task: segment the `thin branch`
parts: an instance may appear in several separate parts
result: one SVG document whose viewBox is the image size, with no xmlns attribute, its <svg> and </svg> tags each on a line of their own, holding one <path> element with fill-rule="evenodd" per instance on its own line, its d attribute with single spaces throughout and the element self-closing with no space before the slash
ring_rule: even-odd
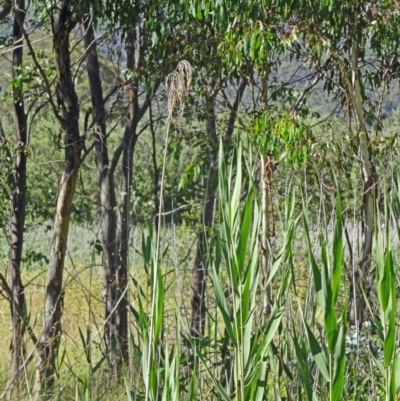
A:
<svg viewBox="0 0 400 401">
<path fill-rule="evenodd" d="M 102 41 L 110 35 L 112 35 L 117 31 L 116 27 L 109 35 L 104 34 L 96 37 L 89 45 L 84 51 L 72 65 L 73 66 L 78 63 L 80 62 L 80 60 L 85 58 L 86 54 L 90 51 L 92 47 L 96 45 L 96 46 Z M 79 38 L 78 42 L 74 44 L 74 46 L 71 51 L 71 53 L 78 44 L 82 41 L 86 34 L 85 30 L 80 37 L 79 35 Z M 92 15 L 90 14 L 91 19 L 92 19 Z M 89 18 L 89 17 L 90 16 L 86 17 Z"/>
<path fill-rule="evenodd" d="M 146 112 L 152 99 L 157 91 L 161 83 L 161 79 L 159 78 L 157 78 L 154 83 L 151 95 L 146 94 L 146 98 L 144 102 L 139 111 L 138 121 L 139 120 L 140 121 Z"/>
<path fill-rule="evenodd" d="M 13 295 L 11 290 L 4 276 L 0 273 L 0 286 L 6 294 L 7 295 L 6 299 L 9 301 L 12 312 L 12 313 L 16 312 L 21 320 L 23 321 L 23 317 L 22 313 L 21 306 L 16 303 L 13 303 Z M 35 346 L 37 345 L 37 339 L 31 327 L 28 324 L 27 331 L 32 341 Z M 15 306 L 15 308 L 12 307 Z"/>
<path fill-rule="evenodd" d="M 334 116 L 338 109 L 342 107 L 340 103 L 338 104 L 337 104 L 331 113 L 327 116 L 321 120 L 318 121 L 310 126 L 310 129 L 323 123 L 328 120 L 333 116 Z"/>
<path fill-rule="evenodd" d="M 306 87 L 298 98 L 295 104 L 291 107 L 290 111 L 293 113 L 297 113 L 299 109 L 302 105 L 306 96 L 315 86 L 321 79 L 322 77 L 321 75 L 317 73 L 314 78 L 312 82 Z"/>
<path fill-rule="evenodd" d="M 55 117 L 61 122 L 63 121 L 62 117 L 59 115 L 57 107 L 54 102 L 50 84 L 46 75 L 37 58 L 31 42 L 22 22 L 16 12 L 16 17 L 19 24 L 22 32 L 25 39 L 33 61 L 36 67 L 39 71 L 45 84 L 46 89 L 48 97 L 48 100 L 53 110 Z"/>
<path fill-rule="evenodd" d="M 23 38 L 21 38 L 21 39 L 15 42 L 16 43 L 22 42 L 21 43 L 20 45 L 16 46 L 11 45 L 5 46 L 0 46 L 0 49 L 5 48 L 7 49 L 5 50 L 0 52 L 0 55 L 4 56 L 7 53 L 9 53 L 17 49 L 25 47 L 26 45 L 22 43 L 23 42 Z M 53 34 L 49 34 L 42 38 L 38 39 L 35 40 L 31 42 L 32 45 L 37 43 L 48 39 L 53 37 Z M 34 31 L 32 30 L 31 32 L 25 34 L 29 35 Z M 8 58 L 7 60 L 11 62 Z"/>
<path fill-rule="evenodd" d="M 41 109 L 48 105 L 49 101 L 48 98 L 47 100 L 36 108 L 30 121 L 30 124 L 28 124 L 27 137 L 27 142 L 26 146 L 29 146 L 30 142 L 32 126 L 35 119 L 38 115 Z M 28 108 L 26 114 L 28 117 L 31 111 L 31 110 L 36 102 L 39 98 L 40 97 L 36 97 L 36 98 Z"/>
<path fill-rule="evenodd" d="M 226 134 L 226 138 L 231 138 L 233 134 L 238 108 L 244 92 L 247 86 L 248 82 L 247 78 L 243 78 L 243 79 L 237 91 L 235 101 L 231 108 L 231 111 L 229 116 Z"/>
</svg>

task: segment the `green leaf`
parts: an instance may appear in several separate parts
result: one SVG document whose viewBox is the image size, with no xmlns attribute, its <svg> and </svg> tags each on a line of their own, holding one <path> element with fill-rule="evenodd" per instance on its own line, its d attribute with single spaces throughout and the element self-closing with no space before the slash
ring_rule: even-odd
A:
<svg viewBox="0 0 400 401">
<path fill-rule="evenodd" d="M 305 347 L 301 345 L 296 333 L 295 329 L 295 325 L 293 325 L 293 344 L 294 342 L 296 356 L 299 369 L 300 377 L 304 387 L 308 401 L 313 401 L 313 390 L 311 382 L 309 376 L 309 371 L 307 361 L 307 353 Z"/>
<path fill-rule="evenodd" d="M 124 374 L 124 382 L 126 391 L 127 399 L 129 401 L 133 401 L 131 393 L 131 386 L 127 377 Z"/>
<path fill-rule="evenodd" d="M 386 256 L 385 265 L 385 269 L 389 274 L 391 287 L 390 290 L 390 299 L 391 303 L 390 308 L 387 309 L 386 313 L 389 313 L 389 315 L 387 331 L 384 342 L 384 361 L 385 367 L 389 367 L 391 365 L 393 356 L 394 354 L 396 338 L 396 293 L 394 275 L 394 271 L 392 262 L 391 251 L 387 249 Z"/>
<path fill-rule="evenodd" d="M 268 363 L 266 360 L 261 362 L 259 367 L 258 376 L 256 376 L 257 382 L 256 393 L 255 391 L 254 401 L 262 401 L 265 399 L 264 396 L 266 386 L 267 372 L 267 367 Z"/>
<path fill-rule="evenodd" d="M 196 16 L 199 21 L 201 21 L 203 18 L 201 6 L 199 5 L 197 9 Z"/>
<path fill-rule="evenodd" d="M 377 258 L 377 264 L 378 286 L 378 296 L 382 311 L 385 312 L 388 306 L 390 296 L 391 288 L 391 281 L 390 260 L 388 260 L 388 253 L 384 256 L 382 251 L 382 247 L 379 239 L 376 246 Z"/>
<path fill-rule="evenodd" d="M 311 352 L 317 365 L 321 372 L 327 382 L 330 382 L 328 363 L 326 355 L 325 355 L 313 333 L 306 322 L 304 322 L 306 329 L 310 347 Z"/>
<path fill-rule="evenodd" d="M 400 387 L 400 359 L 396 353 L 395 358 L 395 360 L 393 365 L 392 378 L 392 385 L 394 388 L 394 393 L 395 391 L 396 395 Z"/>
<path fill-rule="evenodd" d="M 232 227 L 234 226 L 234 222 L 237 215 L 239 211 L 239 207 L 242 187 L 242 146 L 240 140 L 237 145 L 237 152 L 236 156 L 237 160 L 236 176 L 234 189 L 230 200 L 231 204 L 231 218 L 230 222 Z"/>
<path fill-rule="evenodd" d="M 187 394 L 186 401 L 193 401 L 195 393 L 196 381 L 196 369 L 193 369 L 192 375 L 191 378 L 189 385 L 188 393 Z"/>
<path fill-rule="evenodd" d="M 345 307 L 343 312 L 342 319 L 339 329 L 335 348 L 334 359 L 333 375 L 332 394 L 332 399 L 329 401 L 340 401 L 342 396 L 344 385 L 345 372 L 346 350 L 346 338 L 347 316 L 347 308 Z"/>
<path fill-rule="evenodd" d="M 268 319 L 266 332 L 263 337 L 261 343 L 258 348 L 256 360 L 259 361 L 263 360 L 267 353 L 270 344 L 281 322 L 282 316 L 284 310 L 283 306 L 278 307 L 278 305 L 274 303 L 269 319 Z"/>
<path fill-rule="evenodd" d="M 390 375 L 391 373 L 390 380 L 390 400 L 391 400 L 395 401 L 398 388 L 398 384 L 397 371 L 398 367 L 396 354 L 395 353 Z"/>
<path fill-rule="evenodd" d="M 212 277 L 214 289 L 217 305 L 222 315 L 225 325 L 227 331 L 233 344 L 235 345 L 237 344 L 237 340 L 232 327 L 230 313 L 226 301 L 225 295 L 216 272 L 215 266 L 216 265 L 212 264 Z"/>
<path fill-rule="evenodd" d="M 335 305 L 336 303 L 340 286 L 342 270 L 343 246 L 342 218 L 342 211 L 340 195 L 338 193 L 337 197 L 336 212 L 336 219 L 334 232 L 333 243 L 333 260 L 332 283 L 332 288 L 333 304 Z"/>
<path fill-rule="evenodd" d="M 253 194 L 251 191 L 246 201 L 243 214 L 242 215 L 242 219 L 240 228 L 239 241 L 236 254 L 237 256 L 238 262 L 237 262 L 239 266 L 244 266 L 247 254 L 248 241 L 252 223 L 253 199 Z"/>
<path fill-rule="evenodd" d="M 164 314 L 163 315 L 164 309 L 164 287 L 163 280 L 160 267 L 157 267 L 156 288 L 157 293 L 156 294 L 156 300 L 154 314 L 154 337 L 153 341 L 156 343 L 158 340 L 162 325 Z"/>
<path fill-rule="evenodd" d="M 93 374 L 100 368 L 105 360 L 106 357 L 104 356 L 103 355 L 93 368 L 92 371 Z"/>
<path fill-rule="evenodd" d="M 336 313 L 334 307 L 331 285 L 329 275 L 329 267 L 328 263 L 327 254 L 326 244 L 321 234 L 320 239 L 321 252 L 322 260 L 322 265 L 321 280 L 322 288 L 320 298 L 324 298 L 325 309 L 324 313 L 326 334 L 327 335 L 328 349 L 328 353 L 333 353 L 335 344 L 337 331 L 337 322 Z M 317 298 L 318 300 L 318 293 Z"/>
<path fill-rule="evenodd" d="M 318 303 L 322 309 L 324 316 L 326 313 L 326 302 L 325 298 L 322 293 L 322 283 L 321 274 L 316 262 L 312 251 L 312 247 L 309 234 L 309 230 L 306 218 L 306 214 L 307 213 L 303 213 L 303 217 L 304 227 L 306 235 L 308 246 L 308 251 L 310 263 L 312 269 L 314 285 L 314 289 L 316 294 Z M 305 212 L 305 206 L 303 203 L 303 211 Z"/>
</svg>

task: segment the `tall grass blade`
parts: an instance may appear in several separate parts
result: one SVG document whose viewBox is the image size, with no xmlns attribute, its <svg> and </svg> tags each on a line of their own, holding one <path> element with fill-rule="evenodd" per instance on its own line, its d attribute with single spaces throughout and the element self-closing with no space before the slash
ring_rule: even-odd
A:
<svg viewBox="0 0 400 401">
<path fill-rule="evenodd" d="M 256 380 L 254 380 L 256 387 L 255 395 L 254 398 L 248 398 L 250 399 L 254 399 L 254 401 L 263 401 L 264 399 L 265 391 L 267 384 L 267 370 L 268 362 L 265 360 L 260 363 L 258 374 L 255 377 Z"/>
<path fill-rule="evenodd" d="M 157 293 L 156 296 L 156 306 L 154 312 L 154 332 L 153 341 L 155 345 L 158 340 L 162 325 L 163 321 L 164 313 L 164 296 L 165 294 L 164 289 L 164 285 L 160 267 L 157 267 L 156 288 Z"/>
<path fill-rule="evenodd" d="M 196 371 L 197 370 L 193 369 L 191 377 L 189 384 L 188 393 L 187 391 L 186 401 L 190 401 L 194 400 L 195 396 L 196 380 Z"/>
<path fill-rule="evenodd" d="M 339 194 L 337 195 L 336 212 L 336 218 L 334 231 L 333 244 L 333 259 L 332 282 L 332 288 L 333 304 L 336 304 L 340 286 L 342 270 L 343 248 L 343 239 L 342 216 L 342 212 L 341 199 Z"/>
<path fill-rule="evenodd" d="M 311 352 L 318 367 L 327 382 L 330 382 L 330 377 L 328 361 L 326 356 L 317 340 L 312 331 L 306 322 L 304 322 L 306 329 L 308 339 Z"/>
<path fill-rule="evenodd" d="M 231 204 L 231 210 L 230 208 L 231 216 L 230 224 L 233 227 L 240 209 L 239 207 L 241 195 L 242 185 L 242 145 L 240 140 L 238 139 L 236 149 L 236 158 L 237 162 L 236 171 L 236 175 L 234 189 L 230 200 Z M 231 177 L 231 183 L 232 181 L 232 174 Z"/>
<path fill-rule="evenodd" d="M 221 313 L 225 324 L 225 327 L 233 344 L 236 345 L 237 343 L 236 335 L 234 333 L 233 326 L 232 328 L 231 318 L 225 295 L 221 285 L 216 271 L 215 264 L 213 264 L 211 269 L 213 286 L 215 294 L 217 306 Z"/>
<path fill-rule="evenodd" d="M 313 389 L 309 375 L 309 367 L 307 361 L 307 352 L 305 346 L 300 344 L 300 340 L 297 336 L 295 328 L 293 331 L 293 343 L 295 348 L 295 352 L 299 369 L 300 377 L 303 384 L 306 395 L 308 401 L 316 401 L 316 396 L 314 393 Z M 294 323 L 292 327 L 295 327 Z"/>
<path fill-rule="evenodd" d="M 271 342 L 281 322 L 284 310 L 284 306 L 279 306 L 275 303 L 272 309 L 271 314 L 268 320 L 266 329 L 261 342 L 258 348 L 256 355 L 256 361 L 260 361 L 264 359 L 268 351 Z"/>
<path fill-rule="evenodd" d="M 390 264 L 387 263 L 387 255 L 385 258 L 381 243 L 378 239 L 377 241 L 376 250 L 377 265 L 378 297 L 382 311 L 385 312 L 388 306 L 391 292 L 391 277 Z"/>
<path fill-rule="evenodd" d="M 308 247 L 308 251 L 309 259 L 313 275 L 314 288 L 316 295 L 318 304 L 320 305 L 325 316 L 326 306 L 326 299 L 323 293 L 323 287 L 322 282 L 321 273 L 317 265 L 312 249 L 308 225 L 306 218 L 306 215 L 303 211 L 303 218 L 304 228 L 306 236 Z M 306 207 L 303 203 L 303 209 Z"/>
<path fill-rule="evenodd" d="M 389 316 L 387 320 L 388 325 L 384 343 L 384 361 L 385 367 L 389 367 L 391 365 L 395 347 L 396 329 L 396 305 L 394 272 L 391 255 L 391 251 L 387 249 L 385 260 L 385 273 L 389 278 L 390 285 L 389 296 L 390 305 L 387 309 L 382 312 Z"/>
<path fill-rule="evenodd" d="M 327 336 L 328 350 L 329 353 L 333 353 L 335 345 L 336 340 L 337 328 L 337 321 L 335 309 L 333 301 L 333 297 L 331 284 L 329 274 L 329 265 L 328 261 L 326 244 L 324 239 L 321 234 L 320 239 L 321 254 L 322 264 L 321 279 L 322 293 L 320 298 L 324 298 L 325 309 L 323 309 L 324 314 L 326 335 Z"/>
<path fill-rule="evenodd" d="M 332 388 L 332 397 L 331 401 L 340 401 L 342 397 L 344 386 L 345 372 L 346 350 L 346 339 L 347 317 L 347 309 L 345 306 L 342 316 L 342 320 L 339 327 L 335 348 L 334 359 L 333 379 Z"/>
<path fill-rule="evenodd" d="M 392 377 L 391 384 L 392 390 L 392 394 L 397 394 L 400 388 L 400 359 L 396 352 L 395 356 L 395 360 L 393 364 Z"/>
</svg>

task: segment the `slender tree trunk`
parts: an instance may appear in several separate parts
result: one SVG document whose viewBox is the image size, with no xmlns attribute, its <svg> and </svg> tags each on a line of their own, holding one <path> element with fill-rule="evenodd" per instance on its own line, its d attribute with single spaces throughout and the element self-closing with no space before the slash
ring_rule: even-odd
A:
<svg viewBox="0 0 400 401">
<path fill-rule="evenodd" d="M 148 94 L 143 104 L 139 107 L 138 94 L 139 81 L 135 81 L 129 84 L 128 87 L 130 97 L 128 109 L 129 116 L 125 128 L 123 139 L 121 143 L 122 155 L 120 197 L 117 210 L 117 233 L 116 237 L 117 247 L 117 266 L 116 277 L 117 291 L 116 318 L 115 322 L 117 335 L 116 349 L 116 353 L 121 356 L 124 363 L 128 362 L 128 303 L 127 292 L 129 260 L 130 207 L 130 198 L 133 175 L 133 161 L 135 148 L 139 135 L 137 128 L 139 123 L 149 107 L 152 101 L 152 97 L 158 89 L 162 80 L 157 79 L 154 84 L 152 94 Z M 141 61 L 143 50 L 143 37 L 136 37 L 136 32 L 132 31 L 130 35 L 128 35 L 126 48 L 127 56 L 127 68 L 130 70 L 138 70 L 141 66 Z"/>
<path fill-rule="evenodd" d="M 217 186 L 216 172 L 218 151 L 217 149 L 216 124 L 214 108 L 215 106 L 215 100 L 214 98 L 207 112 L 206 131 L 212 148 L 210 157 L 209 168 L 201 219 L 201 225 L 192 275 L 192 286 L 193 292 L 191 300 L 192 311 L 191 316 L 191 335 L 196 338 L 204 334 L 205 327 L 206 311 L 205 298 L 207 278 L 207 258 L 209 231 L 213 225 L 214 217 L 214 208 Z"/>
<path fill-rule="evenodd" d="M 372 249 L 375 227 L 374 223 L 376 214 L 377 206 L 376 202 L 378 190 L 378 177 L 369 148 L 368 141 L 366 134 L 362 133 L 358 136 L 360 141 L 359 148 L 361 177 L 363 186 L 363 201 L 362 210 L 363 214 L 362 225 L 362 241 L 361 256 L 358 262 L 354 276 L 356 282 L 351 281 L 350 290 L 351 301 L 349 308 L 349 319 L 350 323 L 356 325 L 358 329 L 362 323 L 367 320 L 368 313 L 363 293 L 369 299 L 371 299 L 371 293 L 374 288 L 374 281 L 370 273 Z"/>
<path fill-rule="evenodd" d="M 359 49 L 359 39 L 354 37 L 352 47 L 352 77 L 351 84 L 348 79 L 349 90 L 358 123 L 359 131 L 358 135 L 359 139 L 359 155 L 361 171 L 361 177 L 363 185 L 363 215 L 362 228 L 363 236 L 361 257 L 358 263 L 358 280 L 357 287 L 363 286 L 367 298 L 374 287 L 373 280 L 370 275 L 371 258 L 374 234 L 375 230 L 374 225 L 377 207 L 376 202 L 378 191 L 378 177 L 372 154 L 362 105 L 362 101 L 358 63 Z M 358 297 L 359 303 L 350 307 L 350 312 L 355 311 L 354 321 L 358 326 L 364 322 L 367 314 L 366 305 L 362 296 L 362 290 L 358 288 Z"/>
<path fill-rule="evenodd" d="M 122 147 L 117 149 L 112 161 L 110 162 L 107 142 L 106 125 L 106 114 L 100 74 L 100 69 L 95 41 L 94 29 L 88 17 L 84 23 L 85 36 L 84 40 L 87 51 L 86 59 L 93 109 L 94 126 L 93 127 L 94 146 L 98 181 L 100 190 L 102 246 L 103 286 L 103 296 L 105 308 L 105 336 L 111 375 L 118 377 L 122 362 L 128 359 L 128 348 L 120 345 L 127 344 L 127 319 L 119 325 L 119 307 L 115 307 L 122 293 L 118 288 L 117 271 L 117 265 L 118 257 L 116 235 L 117 227 L 116 200 L 114 178 L 115 168 L 121 154 Z M 125 296 L 119 301 L 121 305 L 126 303 Z"/>
<path fill-rule="evenodd" d="M 117 296 L 119 301 L 117 306 L 116 317 L 116 330 L 118 334 L 117 351 L 123 358 L 127 363 L 128 349 L 128 314 L 127 283 L 129 260 L 129 249 L 130 215 L 130 196 L 132 180 L 133 156 L 137 140 L 136 129 L 137 128 L 136 117 L 138 110 L 136 102 L 132 100 L 129 109 L 129 120 L 125 128 L 123 143 L 121 178 L 121 193 L 118 207 L 117 226 L 118 262 L 117 263 L 116 282 L 118 290 Z"/>
<path fill-rule="evenodd" d="M 14 113 L 17 150 L 15 168 L 12 178 L 11 187 L 12 219 L 11 217 L 11 243 L 9 269 L 10 288 L 12 293 L 11 313 L 12 319 L 12 338 L 10 347 L 8 380 L 7 387 L 7 399 L 11 400 L 15 395 L 12 388 L 18 387 L 17 373 L 23 362 L 25 354 L 23 343 L 23 337 L 25 329 L 23 320 L 24 318 L 25 304 L 24 287 L 21 280 L 21 265 L 25 219 L 26 191 L 26 162 L 27 154 L 26 150 L 27 142 L 27 119 L 24 106 L 23 91 L 22 87 L 13 87 L 14 99 Z M 13 36 L 14 47 L 13 54 L 13 77 L 17 76 L 19 73 L 16 68 L 22 64 L 23 56 L 23 47 L 21 46 L 22 32 L 19 23 L 23 23 L 25 19 L 25 5 L 23 0 L 17 3 L 18 7 L 14 12 L 19 14 L 18 18 L 14 17 Z"/>
<path fill-rule="evenodd" d="M 115 350 L 116 354 L 121 356 L 121 362 L 128 363 L 128 305 L 127 282 L 129 262 L 129 255 L 130 209 L 130 197 L 132 182 L 133 158 L 135 147 L 137 140 L 137 125 L 140 120 L 140 110 L 138 100 L 138 82 L 133 82 L 129 90 L 129 97 L 130 95 L 128 110 L 129 116 L 125 129 L 122 144 L 122 156 L 120 197 L 117 210 L 117 268 L 115 278 L 117 291 L 115 295 L 117 304 L 115 302 L 116 312 L 115 324 L 117 336 L 115 343 Z M 128 37 L 127 46 L 127 65 L 128 69 L 134 69 L 138 67 L 140 61 L 139 50 L 135 46 L 135 36 L 133 33 Z"/>
<path fill-rule="evenodd" d="M 44 326 L 37 349 L 38 356 L 36 390 L 43 389 L 47 392 L 54 384 L 55 362 L 58 350 L 59 338 L 61 330 L 61 318 L 63 310 L 63 277 L 64 265 L 73 200 L 81 160 L 82 140 L 79 133 L 79 110 L 78 101 L 71 72 L 71 67 L 69 45 L 69 35 L 75 24 L 69 10 L 69 0 L 57 4 L 57 13 L 52 19 L 53 39 L 53 46 L 55 54 L 55 63 L 57 76 L 56 83 L 56 89 L 57 101 L 60 111 L 59 119 L 61 124 L 61 132 L 64 139 L 65 153 L 65 164 L 59 184 L 53 237 L 51 245 L 45 299 L 45 307 Z"/>
<path fill-rule="evenodd" d="M 359 158 L 360 162 L 361 178 L 363 186 L 363 204 L 362 209 L 363 213 L 362 226 L 362 250 L 360 259 L 357 265 L 357 270 L 354 275 L 356 279 L 355 286 L 351 283 L 351 289 L 356 295 L 351 298 L 351 304 L 349 307 L 349 321 L 359 327 L 367 317 L 366 304 L 363 299 L 363 291 L 368 298 L 374 285 L 370 275 L 371 258 L 374 235 L 374 224 L 377 208 L 376 202 L 378 191 L 378 177 L 371 150 L 367 127 L 365 121 L 361 91 L 359 65 L 360 39 L 356 33 L 352 38 L 351 57 L 351 79 L 349 78 L 345 64 L 338 56 L 333 53 L 332 56 L 339 67 L 347 87 L 348 93 L 357 120 L 358 130 L 357 134 L 359 141 Z"/>
</svg>

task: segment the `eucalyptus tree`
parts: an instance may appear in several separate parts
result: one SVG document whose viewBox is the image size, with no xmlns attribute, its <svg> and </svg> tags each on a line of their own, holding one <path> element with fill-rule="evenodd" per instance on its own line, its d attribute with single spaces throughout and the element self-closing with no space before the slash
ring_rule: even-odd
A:
<svg viewBox="0 0 400 401">
<path fill-rule="evenodd" d="M 8 380 L 6 388 L 8 400 L 13 397 L 13 388 L 18 386 L 18 372 L 24 363 L 25 353 L 23 337 L 27 326 L 27 312 L 25 302 L 24 286 L 21 279 L 21 267 L 25 225 L 25 213 L 27 185 L 26 180 L 26 171 L 27 157 L 29 152 L 27 141 L 27 115 L 25 110 L 23 68 L 23 36 L 22 31 L 26 13 L 25 0 L 20 0 L 15 2 L 7 1 L 0 13 L 0 22 L 7 18 L 12 11 L 14 17 L 12 35 L 12 82 L 15 130 L 15 155 L 7 154 L 14 157 L 15 165 L 9 176 L 9 181 L 11 201 L 10 244 L 10 253 L 8 269 L 9 275 L 9 284 L 6 289 L 9 297 L 12 321 L 12 337 L 10 346 Z M 1 126 L 1 139 L 3 143 L 6 139 Z M 6 285 L 5 281 L 2 285 Z"/>
<path fill-rule="evenodd" d="M 400 16 L 394 3 L 390 1 L 368 1 L 348 0 L 343 2 L 323 1 L 311 4 L 304 0 L 295 4 L 287 1 L 277 1 L 275 6 L 284 11 L 285 18 L 291 23 L 287 25 L 287 37 L 292 39 L 293 51 L 307 60 L 311 68 L 324 79 L 326 91 L 334 93 L 341 101 L 349 117 L 349 129 L 356 139 L 357 151 L 356 157 L 360 166 L 360 180 L 362 184 L 362 248 L 354 274 L 355 280 L 351 280 L 352 289 L 357 289 L 357 296 L 349 311 L 353 322 L 362 323 L 365 319 L 365 308 L 362 308 L 363 290 L 368 298 L 372 289 L 371 270 L 371 258 L 377 209 L 379 179 L 374 156 L 374 140 L 381 130 L 382 112 L 382 104 L 387 93 L 390 81 L 398 78 L 398 50 L 400 39 L 397 28 L 400 21 Z"/>
<path fill-rule="evenodd" d="M 36 345 L 37 359 L 36 391 L 53 387 L 55 376 L 55 362 L 60 339 L 64 292 L 63 287 L 63 273 L 72 208 L 78 174 L 82 159 L 83 139 L 80 134 L 79 121 L 79 105 L 71 65 L 70 42 L 70 35 L 79 20 L 79 9 L 73 1 L 65 0 L 57 3 L 35 4 L 44 11 L 41 16 L 49 19 L 41 21 L 44 26 L 49 26 L 52 34 L 52 42 L 54 50 L 55 80 L 55 96 L 49 77 L 41 64 L 27 31 L 20 25 L 33 62 L 44 84 L 45 90 L 51 111 L 59 123 L 61 136 L 64 142 L 64 149 L 65 161 L 59 182 L 53 231 L 53 236 L 50 248 L 50 253 L 45 294 L 44 319 L 43 329 Z"/>
<path fill-rule="evenodd" d="M 10 349 L 10 365 L 7 388 L 13 388 L 13 381 L 17 380 L 17 374 L 23 363 L 25 354 L 23 344 L 23 338 L 26 327 L 26 310 L 24 288 L 21 278 L 21 264 L 25 225 L 26 187 L 26 167 L 28 151 L 27 136 L 27 116 L 25 111 L 24 98 L 22 83 L 18 85 L 18 77 L 21 73 L 23 58 L 22 38 L 23 38 L 21 26 L 24 22 L 26 13 L 24 0 L 15 3 L 15 13 L 13 27 L 13 41 L 14 45 L 13 56 L 13 76 L 16 83 L 13 88 L 14 98 L 14 111 L 16 132 L 15 139 L 17 146 L 17 151 L 15 165 L 15 169 L 12 176 L 12 199 L 11 243 L 9 269 L 10 287 L 12 294 L 12 328 L 13 332 L 12 341 Z M 12 398 L 12 391 L 9 391 L 9 397 Z"/>
<path fill-rule="evenodd" d="M 117 340 L 115 322 L 115 316 L 112 312 L 116 306 L 115 302 L 118 297 L 116 293 L 115 276 L 117 263 L 116 228 L 117 221 L 116 214 L 116 198 L 114 180 L 114 173 L 121 151 L 117 152 L 115 157 L 110 160 L 108 148 L 106 125 L 106 110 L 100 73 L 100 66 L 97 51 L 97 46 L 91 13 L 87 13 L 84 17 L 83 25 L 84 35 L 84 43 L 86 51 L 86 61 L 91 95 L 93 122 L 92 132 L 94 143 L 94 148 L 98 182 L 99 184 L 101 211 L 102 243 L 102 261 L 104 276 L 105 331 L 106 344 L 109 348 L 109 357 L 112 373 L 115 369 Z M 121 338 L 119 343 L 125 344 L 125 339 Z"/>
<path fill-rule="evenodd" d="M 112 372 L 117 376 L 123 364 L 128 365 L 128 307 L 129 235 L 131 228 L 130 214 L 132 183 L 135 178 L 134 165 L 134 153 L 140 135 L 151 121 L 143 123 L 144 118 L 159 87 L 162 79 L 179 58 L 174 47 L 176 42 L 170 38 L 178 31 L 180 18 L 178 3 L 174 2 L 160 3 L 156 1 L 152 3 L 138 1 L 118 7 L 105 2 L 91 9 L 84 22 L 87 69 L 93 105 L 93 123 L 92 128 L 98 179 L 100 190 L 104 292 L 106 344 Z M 121 89 L 127 93 L 128 102 L 126 108 L 125 129 L 117 147 L 111 152 L 107 144 L 108 131 L 106 126 L 107 114 L 102 89 L 94 28 L 98 20 L 105 22 L 112 31 L 117 33 L 119 51 L 126 53 L 126 67 L 124 80 L 121 84 Z M 117 191 L 114 177 L 117 166 L 121 165 L 120 178 L 120 187 Z M 118 191 L 120 198 L 115 197 Z M 88 2 L 89 9 L 92 2 Z"/>
<path fill-rule="evenodd" d="M 223 70 L 226 76 L 235 76 L 242 75 L 252 96 L 247 96 L 246 109 L 246 117 L 240 119 L 240 129 L 248 132 L 259 154 L 260 188 L 262 211 L 260 238 L 261 268 L 262 283 L 267 283 L 271 263 L 270 248 L 270 236 L 274 234 L 272 187 L 273 173 L 280 159 L 295 167 L 305 161 L 309 147 L 310 131 L 297 118 L 304 100 L 318 79 L 316 73 L 306 85 L 306 89 L 298 96 L 289 88 L 289 83 L 279 77 L 279 65 L 287 54 L 287 49 L 290 42 L 287 37 L 286 21 L 282 10 L 267 2 L 250 1 L 216 2 L 211 4 L 194 1 L 189 2 L 189 10 L 198 21 L 204 25 L 209 21 L 215 34 L 217 47 L 218 63 L 223 66 Z M 270 309 L 271 291 L 264 298 L 265 313 Z M 231 104 L 230 111 L 234 110 Z M 276 107 L 279 101 L 280 107 Z M 239 112 L 235 110 L 235 115 Z"/>
</svg>

